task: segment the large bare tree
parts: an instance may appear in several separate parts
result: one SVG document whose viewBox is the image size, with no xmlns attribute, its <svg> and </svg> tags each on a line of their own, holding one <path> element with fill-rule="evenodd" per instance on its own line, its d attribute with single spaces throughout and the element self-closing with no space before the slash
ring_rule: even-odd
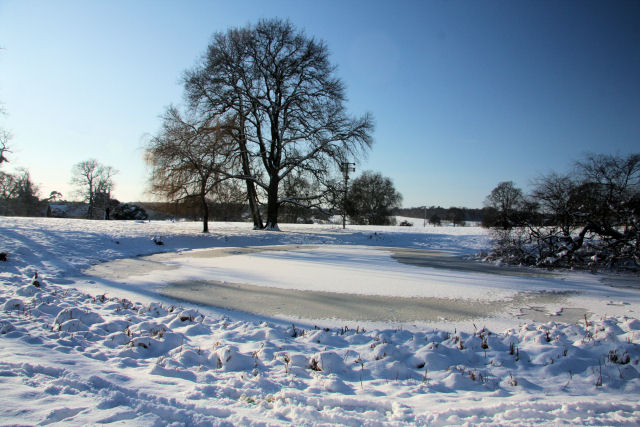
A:
<svg viewBox="0 0 640 427">
<path fill-rule="evenodd" d="M 162 118 L 163 122 L 161 130 L 149 140 L 146 149 L 146 159 L 151 168 L 150 188 L 153 193 L 161 195 L 172 201 L 178 201 L 196 197 L 200 204 L 204 232 L 208 232 L 209 210 L 206 197 L 211 194 L 215 187 L 227 179 L 235 165 L 234 157 L 236 153 L 232 149 L 232 144 L 225 124 L 211 117 L 200 118 L 193 114 L 185 116 L 174 106 L 168 108 Z"/>
<path fill-rule="evenodd" d="M 290 22 L 276 19 L 259 21 L 257 25 L 215 34 L 200 64 L 185 74 L 185 89 L 192 107 L 211 115 L 228 114 L 235 118 L 238 130 L 236 144 L 242 155 L 242 172 L 238 177 L 256 185 L 266 193 L 267 205 L 266 229 L 278 229 L 278 211 L 281 204 L 296 201 L 290 198 L 281 198 L 279 192 L 282 181 L 295 170 L 302 171 L 320 182 L 325 181 L 337 162 L 371 146 L 372 118 L 368 114 L 358 118 L 348 116 L 344 105 L 346 99 L 344 85 L 335 74 L 335 67 L 329 62 L 328 46 L 296 29 Z"/>
<path fill-rule="evenodd" d="M 78 193 L 82 199 L 88 203 L 87 217 L 93 220 L 96 216 L 96 202 L 98 197 L 104 198 L 105 202 L 104 208 L 106 209 L 114 186 L 113 178 L 118 172 L 115 168 L 108 166 L 102 164 L 95 159 L 90 159 L 78 163 L 73 166 L 71 183 L 78 187 Z"/>
</svg>

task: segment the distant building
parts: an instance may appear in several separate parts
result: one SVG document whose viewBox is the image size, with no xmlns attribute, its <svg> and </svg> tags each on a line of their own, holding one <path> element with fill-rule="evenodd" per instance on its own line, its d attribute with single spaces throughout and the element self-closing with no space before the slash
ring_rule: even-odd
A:
<svg viewBox="0 0 640 427">
<path fill-rule="evenodd" d="M 67 218 L 68 214 L 69 206 L 65 204 L 48 204 L 46 214 L 47 217 L 63 218 Z"/>
</svg>

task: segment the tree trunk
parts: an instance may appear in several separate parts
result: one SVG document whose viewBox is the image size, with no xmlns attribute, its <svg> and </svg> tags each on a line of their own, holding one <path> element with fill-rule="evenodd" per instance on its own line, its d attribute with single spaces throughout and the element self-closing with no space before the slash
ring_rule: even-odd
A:
<svg viewBox="0 0 640 427">
<path fill-rule="evenodd" d="M 265 228 L 270 230 L 279 231 L 278 222 L 278 212 L 279 208 L 278 199 L 278 192 L 279 182 L 277 176 L 275 177 L 272 176 L 270 180 L 267 195 L 267 220 Z"/>
<path fill-rule="evenodd" d="M 257 194 L 254 182 L 249 180 L 245 180 L 247 191 L 247 195 L 255 229 L 260 229 L 264 228 L 257 201 Z M 246 144 L 246 139 L 243 130 L 238 142 L 241 152 L 241 159 L 243 174 L 246 176 L 251 176 L 251 172 Z M 243 122 L 240 127 L 243 128 L 244 124 Z"/>
<path fill-rule="evenodd" d="M 252 176 L 251 171 L 247 147 L 247 142 L 245 130 L 245 122 L 244 109 L 242 103 L 240 104 L 239 119 L 240 119 L 239 128 L 240 133 L 238 140 L 238 144 L 241 151 L 241 161 L 243 174 L 246 176 Z M 257 194 L 254 181 L 245 180 L 247 191 L 247 196 L 252 217 L 254 225 L 254 229 L 263 229 L 264 227 L 258 205 L 257 200 Z"/>
<path fill-rule="evenodd" d="M 203 192 L 200 194 L 201 206 L 201 210 L 203 225 L 203 233 L 208 233 L 209 231 L 208 225 L 209 217 L 209 210 L 206 199 L 206 194 L 207 193 Z"/>
<path fill-rule="evenodd" d="M 252 181 L 246 180 L 247 191 L 247 195 L 252 216 L 254 225 L 254 229 L 258 230 L 264 228 L 261 216 L 257 202 L 257 195 L 254 183 Z"/>
<path fill-rule="evenodd" d="M 92 186 L 90 182 L 89 187 L 89 198 L 88 215 L 88 219 L 93 219 L 94 197 L 93 187 Z"/>
</svg>

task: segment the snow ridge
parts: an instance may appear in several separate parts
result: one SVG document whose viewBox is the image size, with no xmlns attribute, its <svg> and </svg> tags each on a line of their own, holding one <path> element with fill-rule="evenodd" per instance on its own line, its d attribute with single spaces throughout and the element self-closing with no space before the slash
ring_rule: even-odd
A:
<svg viewBox="0 0 640 427">
<path fill-rule="evenodd" d="M 234 321 L 227 318 L 210 318 L 197 311 L 154 304 L 145 305 L 114 297 L 92 296 L 50 284 L 36 288 L 32 284 L 4 283 L 0 298 L 3 305 L 0 362 L 0 384 L 5 408 L 23 408 L 4 411 L 4 422 L 75 423 L 105 423 L 125 420 L 132 423 L 203 425 L 251 423 L 263 420 L 308 424 L 325 423 L 378 425 L 397 422 L 423 424 L 480 423 L 635 423 L 640 421 L 640 408 L 635 398 L 639 390 L 640 322 L 627 318 L 603 318 L 580 324 L 527 324 L 498 334 L 483 328 L 473 333 L 417 332 L 398 330 L 307 329 Z M 445 395 L 462 407 L 445 408 L 437 404 Z M 25 396 L 46 404 L 35 406 L 21 404 Z M 25 287 L 34 287 L 34 295 L 20 296 Z"/>
</svg>

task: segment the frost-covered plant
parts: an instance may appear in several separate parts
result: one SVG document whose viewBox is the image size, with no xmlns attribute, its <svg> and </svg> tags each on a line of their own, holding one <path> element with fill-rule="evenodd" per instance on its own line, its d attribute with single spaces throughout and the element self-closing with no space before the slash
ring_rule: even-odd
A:
<svg viewBox="0 0 640 427">
<path fill-rule="evenodd" d="M 308 368 L 315 371 L 322 371 L 322 369 L 318 362 L 316 358 L 312 358 L 309 364 Z"/>
<path fill-rule="evenodd" d="M 631 359 L 629 353 L 625 351 L 620 354 L 618 354 L 618 350 L 614 349 L 609 351 L 608 356 L 608 360 L 613 363 L 618 364 L 629 364 Z"/>
<path fill-rule="evenodd" d="M 290 357 L 285 353 L 283 356 L 283 360 L 285 363 L 285 373 L 288 374 L 289 372 Z"/>
</svg>

